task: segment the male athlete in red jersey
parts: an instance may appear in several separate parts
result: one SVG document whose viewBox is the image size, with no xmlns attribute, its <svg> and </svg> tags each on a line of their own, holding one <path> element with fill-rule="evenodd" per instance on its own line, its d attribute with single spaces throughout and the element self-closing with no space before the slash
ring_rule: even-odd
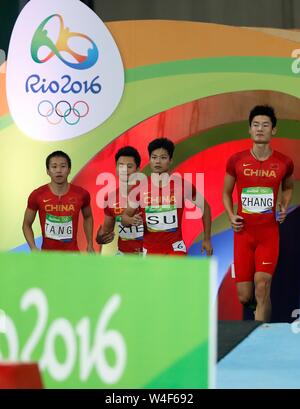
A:
<svg viewBox="0 0 300 409">
<path fill-rule="evenodd" d="M 35 219 L 38 210 L 43 239 L 42 250 L 53 251 L 79 251 L 77 243 L 78 217 L 81 209 L 84 221 L 84 229 L 87 241 L 87 252 L 94 252 L 92 240 L 93 234 L 93 219 L 90 204 L 90 196 L 88 192 L 82 188 L 69 183 L 67 179 L 71 169 L 71 161 L 68 155 L 61 151 L 55 151 L 48 156 L 46 160 L 47 173 L 51 179 L 50 183 L 42 186 L 32 192 L 29 197 L 27 208 L 25 212 L 23 224 L 23 232 L 28 244 L 32 250 L 38 250 L 35 244 L 34 236 L 32 225 Z"/>
<path fill-rule="evenodd" d="M 176 178 L 169 180 L 169 169 L 172 162 L 173 153 L 175 148 L 173 142 L 165 138 L 160 138 L 152 141 L 148 146 L 148 150 L 150 158 L 150 164 L 153 174 L 162 175 L 162 180 L 158 182 L 157 187 L 153 186 L 154 178 L 148 178 L 145 189 L 138 196 L 137 201 L 139 201 L 139 213 L 136 212 L 135 203 L 133 207 L 128 207 L 124 212 L 122 216 L 122 223 L 125 225 L 133 225 L 144 224 L 144 239 L 143 248 L 144 254 L 186 255 L 186 246 L 183 240 L 181 226 L 185 199 L 195 200 L 196 193 L 195 188 L 191 188 L 190 191 L 186 191 L 182 178 L 177 182 Z M 212 248 L 210 240 L 211 226 L 211 222 L 210 207 L 204 199 L 203 225 L 204 223 L 204 239 L 202 243 L 202 251 L 206 251 L 207 255 L 212 255 Z M 163 180 L 163 175 L 167 176 L 165 186 Z M 201 207 L 202 203 L 196 202 L 196 206 Z"/>
<path fill-rule="evenodd" d="M 104 224 L 98 230 L 96 240 L 98 244 L 107 244 L 113 241 L 115 222 L 118 226 L 118 255 L 126 253 L 142 253 L 143 243 L 143 224 L 136 226 L 123 226 L 121 222 L 121 216 L 127 204 L 128 188 L 128 177 L 139 170 L 141 159 L 139 152 L 134 148 L 130 146 L 126 146 L 120 149 L 119 149 L 115 156 L 116 168 L 116 172 L 119 177 L 121 182 L 125 188 L 125 192 L 122 192 L 122 188 L 118 188 L 105 198 L 108 203 L 104 210 L 105 215 Z"/>
<path fill-rule="evenodd" d="M 266 322 L 270 320 L 271 312 L 270 290 L 272 277 L 276 267 L 279 249 L 279 236 L 278 225 L 276 221 L 276 205 L 279 187 L 282 186 L 282 192 L 280 204 L 279 220 L 280 224 L 285 220 L 289 203 L 292 197 L 293 185 L 292 175 L 294 166 L 292 160 L 286 156 L 272 149 L 270 145 L 271 137 L 276 134 L 276 126 L 277 120 L 272 107 L 268 106 L 256 106 L 251 111 L 249 117 L 249 132 L 253 141 L 252 149 L 237 153 L 230 157 L 227 164 L 223 195 L 223 202 L 234 231 L 234 265 L 239 301 L 244 304 L 248 304 L 253 296 L 253 287 L 257 305 L 254 319 Z M 237 216 L 233 210 L 232 194 L 235 184 L 237 185 L 238 203 Z"/>
</svg>

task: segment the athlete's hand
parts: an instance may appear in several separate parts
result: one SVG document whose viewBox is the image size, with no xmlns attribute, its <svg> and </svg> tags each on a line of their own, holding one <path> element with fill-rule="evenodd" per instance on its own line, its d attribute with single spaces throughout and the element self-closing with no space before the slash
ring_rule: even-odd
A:
<svg viewBox="0 0 300 409">
<path fill-rule="evenodd" d="M 87 248 L 87 252 L 90 253 L 94 253 L 95 251 L 93 247 L 93 244 L 91 243 L 89 244 L 88 244 Z"/>
<path fill-rule="evenodd" d="M 212 256 L 213 252 L 213 249 L 210 239 L 204 239 L 202 242 L 201 253 L 202 255 L 205 251 L 207 256 Z"/>
<path fill-rule="evenodd" d="M 99 244 L 108 244 L 112 242 L 114 238 L 115 235 L 113 231 L 111 232 L 104 233 L 102 230 L 102 226 L 100 226 L 98 230 L 96 238 L 96 242 Z"/>
<path fill-rule="evenodd" d="M 242 230 L 244 226 L 243 219 L 244 221 L 244 218 L 238 215 L 234 215 L 230 218 L 232 229 L 236 232 L 238 232 Z"/>
<path fill-rule="evenodd" d="M 36 247 L 32 247 L 31 250 L 33 252 L 37 252 L 41 251 L 41 249 L 35 246 Z"/>
<path fill-rule="evenodd" d="M 136 214 L 132 217 L 132 221 L 131 224 L 137 226 L 139 226 L 143 224 L 142 212 L 141 214 L 141 212 Z"/>
<path fill-rule="evenodd" d="M 279 204 L 279 207 L 280 211 L 279 209 L 278 219 L 279 223 L 283 223 L 287 215 L 287 211 L 286 207 L 285 207 L 281 204 Z"/>
</svg>

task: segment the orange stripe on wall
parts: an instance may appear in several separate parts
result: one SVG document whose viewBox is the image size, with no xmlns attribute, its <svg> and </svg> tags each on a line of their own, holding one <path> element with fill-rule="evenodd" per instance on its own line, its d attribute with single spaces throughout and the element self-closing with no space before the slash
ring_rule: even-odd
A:
<svg viewBox="0 0 300 409">
<path fill-rule="evenodd" d="M 300 42 L 292 41 L 288 39 L 274 36 L 260 30 L 206 23 L 157 20 L 143 20 L 141 21 L 130 21 L 106 23 L 114 38 L 119 48 L 126 68 L 131 68 L 171 61 L 206 57 L 239 56 L 258 56 L 291 57 L 291 51 L 300 46 Z M 285 30 L 288 32 L 293 30 Z"/>
</svg>

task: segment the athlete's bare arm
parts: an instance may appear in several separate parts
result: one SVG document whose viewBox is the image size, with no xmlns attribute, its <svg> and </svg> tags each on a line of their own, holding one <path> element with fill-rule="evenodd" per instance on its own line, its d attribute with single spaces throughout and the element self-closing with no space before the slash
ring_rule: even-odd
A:
<svg viewBox="0 0 300 409">
<path fill-rule="evenodd" d="M 113 216 L 105 215 L 103 226 L 100 226 L 97 232 L 96 241 L 99 244 L 108 244 L 112 242 L 114 238 L 115 234 L 114 235 L 115 219 Z"/>
<path fill-rule="evenodd" d="M 278 218 L 279 222 L 282 223 L 285 219 L 287 215 L 287 213 L 288 207 L 292 199 L 293 189 L 294 185 L 294 181 L 292 176 L 289 177 L 283 180 L 282 185 L 282 191 L 281 200 L 279 204 L 280 210 Z"/>
<path fill-rule="evenodd" d="M 199 208 L 203 211 L 202 222 L 203 223 L 204 237 L 202 241 L 202 244 L 201 253 L 206 252 L 207 255 L 210 256 L 213 254 L 213 250 L 211 242 L 211 210 L 210 206 L 206 200 L 204 199 L 202 195 L 197 195 L 195 191 L 193 197 L 186 196 L 185 199 L 186 198 L 190 200 Z M 193 191 L 193 189 L 189 189 L 188 191 Z"/>
<path fill-rule="evenodd" d="M 32 225 L 35 219 L 37 211 L 27 208 L 25 212 L 24 217 L 22 228 L 24 236 L 31 250 L 39 250 L 36 245 L 35 243 L 33 229 L 32 230 Z"/>
<path fill-rule="evenodd" d="M 128 226 L 133 225 L 138 226 L 142 224 L 143 224 L 143 220 L 141 216 L 141 213 L 137 213 L 137 209 L 131 207 L 127 207 L 124 211 L 122 215 L 121 221 L 123 225 L 124 226 Z"/>
<path fill-rule="evenodd" d="M 232 226 L 233 230 L 237 232 L 243 229 L 243 218 L 240 216 L 234 214 L 233 208 L 233 204 L 232 195 L 234 188 L 236 180 L 235 178 L 227 173 L 226 172 L 225 181 L 224 179 L 223 198 L 223 202 L 225 209 L 227 213 Z"/>
<path fill-rule="evenodd" d="M 213 254 L 213 250 L 211 242 L 211 209 L 209 205 L 205 199 L 204 200 L 204 208 L 202 220 L 203 224 L 204 234 L 204 239 L 203 237 L 201 252 L 206 252 L 207 255 L 210 256 Z"/>
<path fill-rule="evenodd" d="M 87 242 L 87 251 L 90 252 L 94 252 L 93 243 L 93 218 L 91 208 L 90 206 L 85 206 L 87 207 L 82 208 L 83 221 L 83 225 L 86 238 Z"/>
</svg>

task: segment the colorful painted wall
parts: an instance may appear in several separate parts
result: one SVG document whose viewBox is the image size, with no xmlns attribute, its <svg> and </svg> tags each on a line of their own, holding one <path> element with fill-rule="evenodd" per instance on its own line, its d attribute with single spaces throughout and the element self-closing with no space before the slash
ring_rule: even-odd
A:
<svg viewBox="0 0 300 409">
<path fill-rule="evenodd" d="M 21 229 L 23 215 L 28 195 L 34 188 L 48 182 L 44 167 L 44 159 L 51 151 L 59 149 L 66 151 L 73 159 L 72 181 L 88 189 L 91 194 L 96 227 L 103 222 L 103 211 L 96 206 L 96 196 L 101 187 L 96 184 L 97 175 L 101 172 L 114 172 L 114 154 L 120 147 L 129 144 L 138 148 L 142 156 L 142 170 L 148 173 L 147 145 L 151 139 L 164 136 L 173 140 L 176 145 L 174 169 L 179 172 L 205 172 L 205 195 L 211 206 L 213 219 L 213 242 L 219 265 L 219 284 L 221 283 L 232 261 L 232 235 L 221 200 L 222 188 L 227 158 L 234 152 L 250 147 L 247 119 L 249 111 L 255 104 L 268 103 L 275 107 L 279 120 L 278 134 L 273 141 L 273 147 L 292 157 L 295 163 L 295 191 L 292 206 L 296 206 L 300 201 L 300 139 L 300 75 L 297 71 L 297 55 L 292 56 L 293 50 L 300 48 L 300 31 L 254 28 L 244 28 L 194 22 L 156 20 L 132 21 L 106 23 L 119 48 L 125 69 L 125 90 L 119 106 L 112 116 L 102 125 L 90 132 L 70 140 L 55 142 L 46 142 L 34 140 L 22 134 L 13 122 L 8 109 L 5 90 L 6 64 L 0 66 L 0 161 L 1 177 L 0 194 L 1 200 L 0 227 L 1 231 L 0 250 L 26 250 Z M 183 233 L 191 255 L 199 254 L 202 226 L 200 220 L 185 220 Z M 84 248 L 83 232 L 80 230 L 80 247 Z M 39 226 L 36 222 L 35 233 L 39 236 Z M 107 252 L 114 252 L 113 245 Z"/>
</svg>

